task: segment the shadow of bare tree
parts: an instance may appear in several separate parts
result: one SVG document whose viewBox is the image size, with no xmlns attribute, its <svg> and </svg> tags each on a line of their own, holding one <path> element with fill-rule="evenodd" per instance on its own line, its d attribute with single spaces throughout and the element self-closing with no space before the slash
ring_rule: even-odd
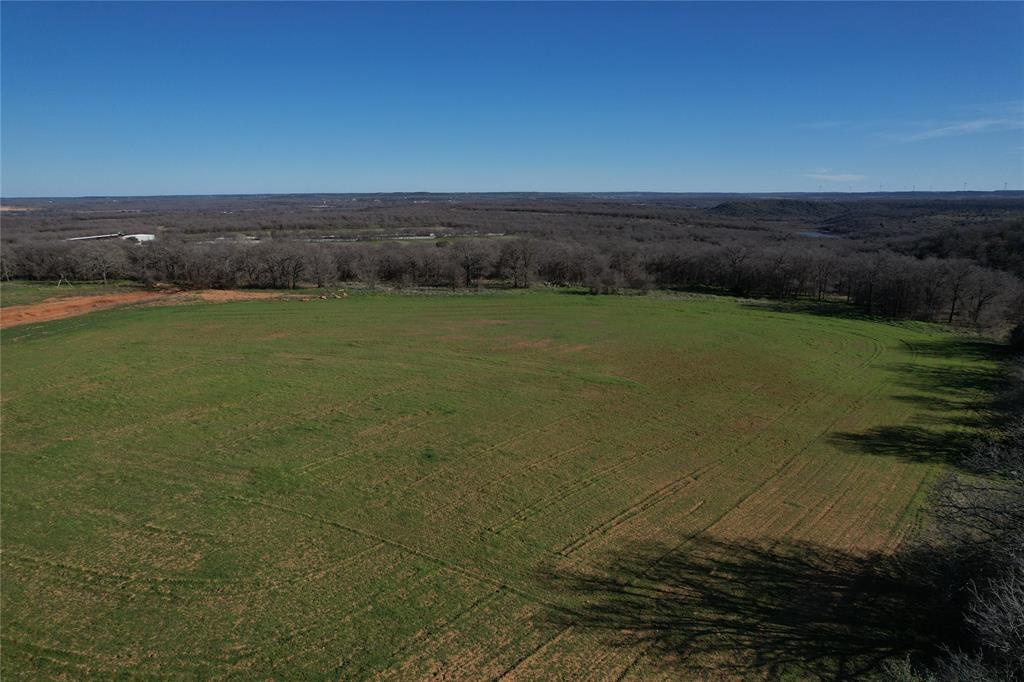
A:
<svg viewBox="0 0 1024 682">
<path fill-rule="evenodd" d="M 940 625 L 955 621 L 942 615 L 947 608 L 937 591 L 922 583 L 913 558 L 895 559 L 887 555 L 857 556 L 803 543 L 783 543 L 769 547 L 698 537 L 676 552 L 658 544 L 638 545 L 616 553 L 592 572 L 549 570 L 541 577 L 569 603 L 583 604 L 551 615 L 556 624 L 599 632 L 611 646 L 643 647 L 650 662 L 683 677 L 698 677 L 705 673 L 827 679 L 848 679 L 879 673 L 886 658 L 908 656 L 915 660 L 930 660 L 956 633 L 943 632 Z M 726 651 L 730 660 L 721 660 Z"/>
<path fill-rule="evenodd" d="M 935 366 L 912 363 L 901 363 L 889 367 L 890 371 L 897 375 L 897 384 L 902 387 L 946 398 L 974 403 L 983 403 L 988 400 L 1005 385 L 1005 379 L 994 366 L 990 369 L 968 368 L 961 365 Z"/>
<path fill-rule="evenodd" d="M 894 554 L 858 554 L 791 540 L 770 543 L 736 542 L 698 535 L 675 548 L 651 542 L 624 547 L 587 568 L 552 566 L 540 576 L 565 607 L 546 616 L 557 626 L 569 626 L 596 634 L 609 646 L 644 652 L 645 662 L 678 679 L 702 679 L 723 677 L 845 680 L 880 677 L 889 661 L 907 659 L 917 666 L 930 666 L 946 649 L 957 650 L 972 637 L 963 615 L 971 591 L 963 588 L 972 556 L 950 557 L 947 543 L 907 543 Z M 1006 352 L 996 342 L 950 337 L 907 345 L 918 361 L 889 365 L 905 394 L 897 398 L 917 406 L 922 414 L 913 423 L 878 427 L 865 432 L 832 434 L 832 441 L 850 453 L 879 455 L 925 462 L 949 462 L 971 469 L 970 454 L 981 429 L 1002 419 L 1000 397 L 1007 379 L 998 367 Z M 991 362 L 964 366 L 963 359 Z"/>
<path fill-rule="evenodd" d="M 805 299 L 773 300 L 766 299 L 743 304 L 750 310 L 810 315 L 843 319 L 876 321 L 886 323 L 891 323 L 893 319 L 872 316 L 868 315 L 862 308 L 838 301 L 817 301 Z"/>
<path fill-rule="evenodd" d="M 933 430 L 917 426 L 904 425 L 876 427 L 863 432 L 834 434 L 828 439 L 844 450 L 863 453 L 896 457 L 910 461 L 944 463 L 956 462 L 963 453 L 968 451 L 975 437 L 969 433 L 960 431 Z"/>
<path fill-rule="evenodd" d="M 1006 347 L 994 341 L 971 337 L 949 336 L 905 344 L 908 351 L 919 357 L 932 360 L 951 360 L 943 364 L 914 362 L 894 363 L 886 368 L 896 376 L 895 384 L 908 392 L 895 396 L 896 400 L 915 405 L 920 411 L 909 424 L 876 427 L 865 432 L 836 433 L 829 437 L 832 442 L 848 452 L 890 456 L 918 462 L 943 462 L 971 468 L 965 457 L 978 437 L 978 432 L 1002 421 L 1006 408 L 1000 397 L 1005 391 L 1008 379 L 1000 369 L 1007 356 Z M 957 360 L 988 361 L 988 366 L 965 366 Z"/>
<path fill-rule="evenodd" d="M 906 347 L 912 352 L 919 356 L 941 358 L 960 358 L 978 360 L 1005 360 L 1011 354 L 1006 346 L 991 339 L 971 336 L 950 336 L 942 338 L 912 342 L 906 342 Z"/>
</svg>

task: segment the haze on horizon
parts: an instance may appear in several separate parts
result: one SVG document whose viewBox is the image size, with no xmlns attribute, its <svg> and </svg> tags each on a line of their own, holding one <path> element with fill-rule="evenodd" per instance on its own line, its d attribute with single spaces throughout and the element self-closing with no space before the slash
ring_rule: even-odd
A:
<svg viewBox="0 0 1024 682">
<path fill-rule="evenodd" d="M 428 191 L 631 191 L 706 192 L 963 190 L 1024 188 L 1024 7 L 1021 3 L 800 4 L 545 4 L 1 3 L 0 196 L 41 196 Z"/>
</svg>

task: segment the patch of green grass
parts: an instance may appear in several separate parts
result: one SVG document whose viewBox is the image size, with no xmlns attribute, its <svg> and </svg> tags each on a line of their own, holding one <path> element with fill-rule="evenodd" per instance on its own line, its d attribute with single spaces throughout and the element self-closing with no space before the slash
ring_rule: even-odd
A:
<svg viewBox="0 0 1024 682">
<path fill-rule="evenodd" d="M 635 676 L 706 677 L 720 666 L 742 677 L 770 675 L 765 662 L 786 659 L 786 675 L 815 678 L 857 668 L 846 649 L 807 663 L 791 651 L 752 651 L 724 630 L 695 649 L 657 647 L 618 635 L 615 601 L 599 604 L 558 577 L 598 572 L 620 586 L 657 577 L 655 556 L 679 567 L 704 544 L 815 547 L 852 553 L 883 551 L 910 530 L 927 484 L 946 467 L 950 444 L 972 427 L 970 405 L 992 388 L 991 344 L 952 336 L 927 325 L 894 325 L 701 297 L 591 297 L 539 292 L 473 296 L 360 295 L 314 302 L 265 301 L 124 309 L 6 330 L 2 339 L 3 457 L 0 463 L 0 514 L 3 523 L 2 668 L 6 678 L 68 677 L 423 678 L 440 671 L 468 679 L 496 677 L 509 670 L 531 679 L 616 676 L 628 667 Z M 757 575 L 760 554 L 750 551 L 733 582 L 718 577 L 708 585 L 747 584 L 742 571 Z M 571 626 L 575 613 L 609 616 L 603 627 Z M 621 598 L 649 595 L 656 628 L 657 585 Z M 687 614 L 689 631 L 699 631 L 705 613 Z M 752 620 L 751 629 L 773 631 L 779 623 Z M 632 570 L 619 576 L 614 558 L 625 556 Z M 830 628 L 837 641 L 860 635 Z"/>
<path fill-rule="evenodd" d="M 138 282 L 111 280 L 106 283 L 100 282 L 81 282 L 72 284 L 62 283 L 58 286 L 56 282 L 42 282 L 16 280 L 0 282 L 0 306 L 27 305 L 41 302 L 48 299 L 90 295 L 126 293 L 145 289 Z"/>
<path fill-rule="evenodd" d="M 269 464 L 262 464 L 252 468 L 254 489 L 263 494 L 285 494 L 294 492 L 303 485 L 304 479 L 299 473 L 290 468 Z"/>
</svg>

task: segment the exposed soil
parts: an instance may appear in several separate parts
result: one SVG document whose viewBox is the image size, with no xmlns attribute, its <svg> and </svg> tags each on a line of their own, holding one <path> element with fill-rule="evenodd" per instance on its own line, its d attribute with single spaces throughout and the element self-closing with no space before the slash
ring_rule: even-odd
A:
<svg viewBox="0 0 1024 682">
<path fill-rule="evenodd" d="M 204 301 L 213 302 L 221 302 L 247 300 L 258 300 L 277 299 L 282 297 L 282 294 L 278 292 L 254 291 L 224 290 L 201 290 L 199 291 L 188 292 L 189 295 L 195 296 Z"/>
<path fill-rule="evenodd" d="M 66 318 L 100 310 L 138 302 L 172 297 L 174 292 L 141 291 L 121 294 L 97 295 L 52 299 L 33 304 L 5 307 L 0 312 L 0 329 L 25 324 Z"/>
<path fill-rule="evenodd" d="M 142 291 L 118 294 L 91 295 L 49 299 L 39 303 L 6 307 L 0 310 L 0 329 L 31 323 L 43 322 L 77 316 L 96 311 L 137 303 L 181 304 L 197 300 L 211 302 L 223 302 L 245 300 L 260 300 L 281 298 L 281 294 L 274 292 L 219 290 L 205 290 L 185 292 L 174 290 L 165 291 Z"/>
</svg>

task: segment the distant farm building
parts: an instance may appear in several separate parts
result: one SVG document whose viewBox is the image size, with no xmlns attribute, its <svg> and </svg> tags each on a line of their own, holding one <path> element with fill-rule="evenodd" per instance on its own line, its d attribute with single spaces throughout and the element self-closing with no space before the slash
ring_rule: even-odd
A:
<svg viewBox="0 0 1024 682">
<path fill-rule="evenodd" d="M 123 233 L 112 233 L 108 234 L 94 235 L 70 238 L 65 241 L 76 241 L 99 240 L 113 239 L 123 237 Z"/>
<path fill-rule="evenodd" d="M 114 233 L 69 238 L 65 241 L 83 241 L 106 240 L 118 238 L 124 240 L 138 243 L 151 241 L 155 239 L 155 234 L 147 233 L 142 233 L 126 234 L 120 232 Z"/>
</svg>

